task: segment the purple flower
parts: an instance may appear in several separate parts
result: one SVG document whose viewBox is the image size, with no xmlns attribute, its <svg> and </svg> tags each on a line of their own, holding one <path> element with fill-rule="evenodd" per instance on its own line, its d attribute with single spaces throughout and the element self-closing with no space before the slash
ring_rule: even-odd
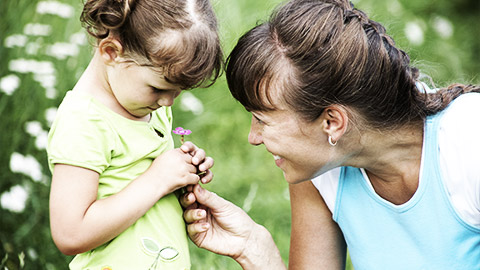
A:
<svg viewBox="0 0 480 270">
<path fill-rule="evenodd" d="M 193 131 L 186 129 L 181 128 L 183 127 L 179 127 L 175 128 L 176 129 L 172 131 L 172 132 L 178 135 L 190 135 L 192 132 Z"/>
<path fill-rule="evenodd" d="M 178 135 L 182 135 L 181 136 L 180 140 L 183 145 L 184 142 L 184 137 L 185 135 L 189 135 L 193 132 L 192 131 L 187 129 L 183 129 L 182 127 L 178 127 L 171 131 L 174 133 Z"/>
</svg>

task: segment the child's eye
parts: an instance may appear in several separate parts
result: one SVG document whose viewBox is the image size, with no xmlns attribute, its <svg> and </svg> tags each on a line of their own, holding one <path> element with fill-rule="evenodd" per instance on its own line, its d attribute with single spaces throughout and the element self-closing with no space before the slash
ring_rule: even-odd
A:
<svg viewBox="0 0 480 270">
<path fill-rule="evenodd" d="M 160 93 L 165 91 L 167 90 L 157 88 L 155 87 L 151 87 L 152 91 L 156 93 Z"/>
</svg>

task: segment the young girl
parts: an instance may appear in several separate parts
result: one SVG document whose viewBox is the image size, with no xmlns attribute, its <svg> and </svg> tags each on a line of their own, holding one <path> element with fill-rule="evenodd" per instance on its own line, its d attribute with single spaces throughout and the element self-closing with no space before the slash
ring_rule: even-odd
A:
<svg viewBox="0 0 480 270">
<path fill-rule="evenodd" d="M 77 255 L 69 266 L 74 269 L 190 269 L 190 262 L 182 210 L 173 192 L 186 185 L 209 182 L 212 178 L 213 159 L 205 156 L 205 152 L 188 142 L 173 150 L 171 105 L 182 90 L 213 83 L 222 68 L 222 54 L 218 39 L 216 18 L 208 0 L 87 0 L 81 18 L 87 30 L 97 41 L 93 58 L 73 90 L 68 92 L 61 105 L 49 135 L 48 155 L 50 167 L 53 173 L 50 199 L 50 215 L 52 236 L 58 248 L 67 255 Z M 199 172 L 207 172 L 200 177 Z"/>
</svg>

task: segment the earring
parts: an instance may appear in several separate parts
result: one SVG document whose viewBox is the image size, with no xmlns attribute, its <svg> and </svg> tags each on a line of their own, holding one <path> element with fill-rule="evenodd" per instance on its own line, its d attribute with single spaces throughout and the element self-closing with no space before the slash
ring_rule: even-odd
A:
<svg viewBox="0 0 480 270">
<path fill-rule="evenodd" d="M 336 146 L 336 145 L 338 141 L 337 142 L 333 142 L 332 140 L 332 136 L 330 134 L 328 137 L 328 141 L 331 146 Z"/>
</svg>

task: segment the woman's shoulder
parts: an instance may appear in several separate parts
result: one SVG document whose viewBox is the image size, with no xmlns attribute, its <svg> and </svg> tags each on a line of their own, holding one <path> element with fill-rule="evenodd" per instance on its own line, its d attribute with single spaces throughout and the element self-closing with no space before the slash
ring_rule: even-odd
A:
<svg viewBox="0 0 480 270">
<path fill-rule="evenodd" d="M 466 222 L 475 226 L 480 226 L 480 189 L 477 189 L 480 185 L 480 144 L 480 100 L 480 93 L 469 93 L 461 96 L 454 100 L 445 110 L 440 120 L 438 134 L 439 160 L 445 186 L 447 188 L 451 202 L 459 214 Z"/>
<path fill-rule="evenodd" d="M 448 138 L 450 144 L 468 145 L 472 143 L 480 145 L 480 140 L 478 140 L 480 133 L 480 93 L 469 93 L 460 96 L 451 102 L 451 104 L 443 111 L 439 124 L 439 132 L 440 136 Z"/>
<path fill-rule="evenodd" d="M 462 118 L 478 118 L 478 114 L 480 111 L 480 93 L 468 93 L 461 95 L 452 101 L 447 107 L 444 112 L 445 116 L 441 117 L 444 119 L 451 119 L 455 117 L 463 116 Z M 444 121 L 446 120 L 441 120 Z"/>
<path fill-rule="evenodd" d="M 322 174 L 312 179 L 312 182 L 319 192 L 327 205 L 329 209 L 332 213 L 334 212 L 336 196 L 338 188 L 338 184 L 341 171 L 341 167 L 333 169 Z"/>
</svg>

